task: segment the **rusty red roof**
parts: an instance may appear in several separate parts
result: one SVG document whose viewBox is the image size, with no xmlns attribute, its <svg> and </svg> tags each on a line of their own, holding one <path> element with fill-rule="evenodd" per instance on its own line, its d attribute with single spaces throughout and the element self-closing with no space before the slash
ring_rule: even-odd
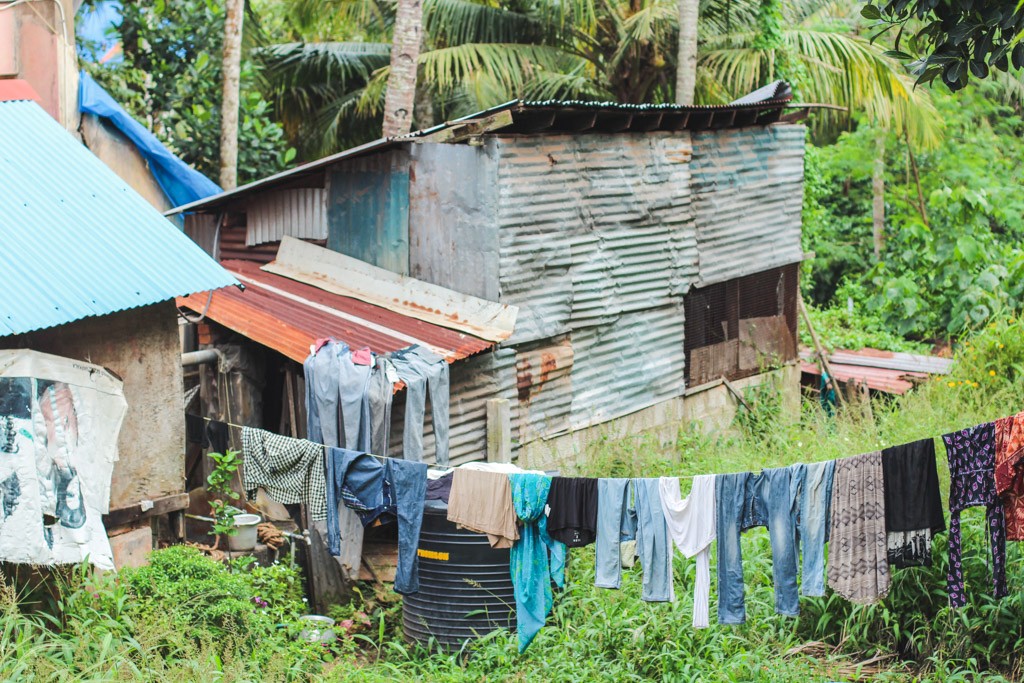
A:
<svg viewBox="0 0 1024 683">
<path fill-rule="evenodd" d="M 232 287 L 215 291 L 205 317 L 301 363 L 309 353 L 310 345 L 318 338 L 333 337 L 355 348 L 367 347 L 379 354 L 398 350 L 416 344 L 428 347 L 452 361 L 464 358 L 492 347 L 492 343 L 473 336 L 406 316 L 402 314 L 352 298 L 333 294 L 312 286 L 261 270 L 259 263 L 239 260 L 226 260 L 220 264 L 245 285 L 245 291 Z M 204 292 L 177 299 L 178 305 L 199 313 L 205 309 L 209 294 Z"/>
<path fill-rule="evenodd" d="M 933 374 L 946 374 L 949 370 L 947 359 L 927 356 L 912 356 L 908 354 L 897 354 L 871 349 L 863 349 L 858 351 L 837 350 L 829 357 L 830 365 L 837 381 L 844 382 L 853 380 L 866 383 L 869 389 L 894 394 L 902 394 L 928 378 L 930 373 L 904 369 L 900 367 L 878 367 L 871 363 L 876 361 L 882 365 L 898 364 L 906 366 L 906 358 L 914 358 L 921 367 L 930 367 Z M 821 375 L 817 362 L 812 362 L 814 354 L 810 349 L 803 348 L 800 353 L 801 359 L 801 372 L 813 375 Z M 892 363 L 895 357 L 900 363 Z M 841 362 L 846 360 L 855 362 Z"/>
</svg>

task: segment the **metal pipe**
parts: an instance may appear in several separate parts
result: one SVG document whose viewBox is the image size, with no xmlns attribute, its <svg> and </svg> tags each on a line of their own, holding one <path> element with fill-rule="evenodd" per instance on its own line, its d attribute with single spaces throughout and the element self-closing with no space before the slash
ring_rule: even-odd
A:
<svg viewBox="0 0 1024 683">
<path fill-rule="evenodd" d="M 219 363 L 222 358 L 222 353 L 217 349 L 202 349 L 202 350 L 187 352 L 181 354 L 182 367 L 189 367 L 202 364 Z"/>
</svg>

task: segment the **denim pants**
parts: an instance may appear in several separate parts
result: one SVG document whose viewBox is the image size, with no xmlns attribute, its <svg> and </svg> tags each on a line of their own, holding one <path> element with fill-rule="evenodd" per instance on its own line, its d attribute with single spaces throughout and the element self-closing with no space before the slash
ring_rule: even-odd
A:
<svg viewBox="0 0 1024 683">
<path fill-rule="evenodd" d="M 830 507 L 835 460 L 791 466 L 799 488 L 797 532 L 802 554 L 801 594 L 807 596 L 825 596 L 824 577 L 825 573 L 824 554 L 830 526 Z"/>
<path fill-rule="evenodd" d="M 618 478 L 603 478 L 598 480 L 598 510 L 595 557 L 595 587 L 620 589 L 621 579 L 620 543 L 636 539 L 636 515 L 630 500 L 631 488 L 630 479 Z"/>
<path fill-rule="evenodd" d="M 792 482 L 792 472 L 790 468 L 765 469 L 761 474 L 745 473 L 716 475 L 716 531 L 718 542 L 718 600 L 719 624 L 739 624 L 745 622 L 744 576 L 740 536 L 742 531 L 759 526 L 767 526 L 771 545 L 776 612 L 788 616 L 797 616 L 799 611 L 797 585 L 796 512 Z"/>
<path fill-rule="evenodd" d="M 674 601 L 672 567 L 673 547 L 669 538 L 667 525 L 661 503 L 658 478 L 653 478 L 633 479 L 636 517 L 637 521 L 637 549 L 643 569 L 642 600 L 649 602 L 665 602 Z"/>
<path fill-rule="evenodd" d="M 389 372 L 390 361 L 379 356 L 374 366 L 369 381 L 367 397 L 370 419 L 369 437 L 370 435 L 369 452 L 386 457 L 388 448 L 390 435 L 391 413 L 394 391 L 394 385 L 388 376 Z"/>
<path fill-rule="evenodd" d="M 370 452 L 370 434 L 371 426 L 370 407 L 367 395 L 371 374 L 371 366 L 354 363 L 350 351 L 340 355 L 338 363 L 338 386 L 342 427 L 341 446 L 347 449 Z"/>
<path fill-rule="evenodd" d="M 307 378 L 307 397 L 312 397 L 312 408 L 307 408 L 307 438 L 312 441 L 321 443 L 329 447 L 341 446 L 339 427 L 341 406 L 340 399 L 339 381 L 342 356 L 348 356 L 348 347 L 343 343 L 332 340 L 320 348 L 313 358 L 306 361 L 312 365 L 312 382 Z"/>
<path fill-rule="evenodd" d="M 327 535 L 329 552 L 336 557 L 340 554 L 340 531 L 338 506 L 341 502 L 358 511 L 364 525 L 385 515 L 396 518 L 398 523 L 398 563 L 394 584 L 395 591 L 401 594 L 416 593 L 419 587 L 417 550 L 422 522 L 427 480 L 427 468 L 426 464 L 388 459 L 382 464 L 378 459 L 368 454 L 330 447 L 327 451 Z"/>
<path fill-rule="evenodd" d="M 438 467 L 447 467 L 449 463 L 449 364 L 440 356 L 421 346 L 415 345 L 392 354 L 391 359 L 401 379 L 406 385 L 406 407 L 403 440 L 404 459 L 419 462 L 423 459 L 423 433 L 426 398 L 429 389 L 435 441 L 435 462 Z"/>
</svg>

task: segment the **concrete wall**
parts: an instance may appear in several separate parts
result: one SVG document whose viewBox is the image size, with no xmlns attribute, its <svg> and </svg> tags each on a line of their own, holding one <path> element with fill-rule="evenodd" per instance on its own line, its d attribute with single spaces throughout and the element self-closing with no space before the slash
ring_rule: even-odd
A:
<svg viewBox="0 0 1024 683">
<path fill-rule="evenodd" d="M 25 348 L 82 360 L 104 366 L 122 378 L 128 408 L 119 439 L 119 459 L 113 470 L 110 506 L 111 510 L 138 504 L 140 500 L 156 498 L 184 491 L 185 440 L 182 377 L 177 319 L 173 301 L 79 321 L 64 326 L 7 338 L 0 338 L 0 348 Z"/>
<path fill-rule="evenodd" d="M 159 211 L 163 212 L 173 208 L 151 173 L 147 163 L 138 150 L 124 135 L 95 116 L 87 114 L 82 117 L 80 129 L 86 146 L 123 180 Z"/>
<path fill-rule="evenodd" d="M 591 427 L 545 440 L 537 440 L 521 446 L 518 452 L 518 466 L 530 469 L 558 470 L 564 473 L 577 472 L 581 464 L 599 455 L 603 444 L 632 437 L 661 450 L 670 459 L 675 456 L 674 447 L 680 428 L 690 424 L 698 424 L 705 433 L 720 432 L 731 429 L 737 412 L 737 401 L 723 384 L 718 383 L 688 391 L 687 395 L 671 399 L 628 415 Z M 795 419 L 800 413 L 800 367 L 794 364 L 774 371 L 735 381 L 733 385 L 740 391 L 770 381 L 778 381 L 778 390 L 782 392 L 783 414 Z"/>
</svg>

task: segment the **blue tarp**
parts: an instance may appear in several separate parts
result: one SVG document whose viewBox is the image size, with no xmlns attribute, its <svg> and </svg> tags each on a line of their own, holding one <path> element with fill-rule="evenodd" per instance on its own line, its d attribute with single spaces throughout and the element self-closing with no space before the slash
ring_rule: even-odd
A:
<svg viewBox="0 0 1024 683">
<path fill-rule="evenodd" d="M 155 179 L 172 206 L 178 206 L 199 200 L 220 193 L 221 187 L 188 165 L 172 153 L 147 129 L 131 117 L 105 90 L 84 71 L 80 75 L 79 104 L 82 112 L 96 115 L 108 121 L 129 139 L 147 161 Z"/>
</svg>

